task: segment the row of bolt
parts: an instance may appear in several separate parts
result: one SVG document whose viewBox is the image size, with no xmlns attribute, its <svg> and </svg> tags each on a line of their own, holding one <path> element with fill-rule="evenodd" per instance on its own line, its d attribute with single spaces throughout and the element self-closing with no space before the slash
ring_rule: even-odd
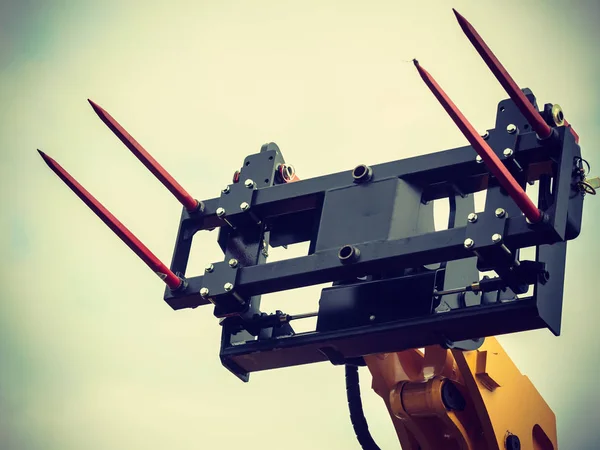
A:
<svg viewBox="0 0 600 450">
<path fill-rule="evenodd" d="M 509 134 L 514 134 L 517 130 L 518 129 L 516 125 L 511 123 L 512 124 L 507 125 L 506 130 Z M 489 132 L 485 131 L 487 132 L 482 135 L 482 137 L 485 141 L 486 140 L 488 139 L 490 135 Z"/>
<path fill-rule="evenodd" d="M 251 189 L 255 188 L 255 182 L 251 179 L 246 179 L 244 183 L 245 187 Z M 220 207 L 216 209 L 216 215 L 221 218 L 225 216 L 227 212 L 224 208 Z M 208 297 L 210 293 L 209 289 L 203 286 L 200 290 L 200 295 L 204 298 Z M 250 206 L 248 202 L 242 202 L 240 205 L 240 210 L 244 212 L 249 210 Z M 228 263 L 231 268 L 236 268 L 239 263 L 237 259 L 231 258 Z M 228 282 L 223 285 L 225 292 L 230 292 L 233 288 L 233 283 Z M 214 264 L 210 264 L 206 266 L 205 271 L 210 274 L 214 269 Z M 222 191 L 223 194 L 228 194 L 230 191 L 230 187 L 226 186 Z"/>
<path fill-rule="evenodd" d="M 509 158 L 513 156 L 514 152 L 511 148 L 507 148 L 503 150 L 503 155 L 505 158 Z M 517 130 L 517 126 L 513 124 L 509 124 L 506 129 L 509 134 L 514 134 Z M 482 157 L 479 155 L 477 155 L 476 160 L 478 163 L 482 163 L 483 161 Z M 482 135 L 483 139 L 488 139 L 490 134 L 487 131 L 486 133 Z"/>
<path fill-rule="evenodd" d="M 248 188 L 252 190 L 255 186 L 254 180 L 248 179 L 244 181 L 244 185 Z M 216 215 L 219 217 L 224 217 L 227 213 L 225 209 L 221 207 L 220 207 L 216 209 Z M 244 212 L 250 209 L 250 205 L 246 202 L 242 202 L 240 205 L 240 209 Z M 226 186 L 222 191 L 222 193 L 227 194 L 231 191 L 230 190 L 229 186 Z"/>
<path fill-rule="evenodd" d="M 505 158 L 509 158 L 513 156 L 514 152 L 513 150 L 509 148 L 505 148 L 503 151 L 503 155 Z M 483 161 L 482 157 L 479 155 L 477 155 L 476 158 L 477 163 L 482 163 Z"/>
<path fill-rule="evenodd" d="M 466 238 L 464 242 L 464 246 L 467 250 L 471 248 L 476 244 L 472 238 Z M 495 213 L 496 217 L 500 218 L 504 218 L 506 215 L 506 211 L 502 208 L 496 208 Z M 492 236 L 492 242 L 496 244 L 502 242 L 502 235 L 498 233 L 494 233 Z M 478 215 L 473 212 L 468 215 L 467 219 L 471 223 L 475 223 L 478 219 Z"/>
<path fill-rule="evenodd" d="M 208 297 L 210 293 L 209 289 L 203 286 L 200 290 L 200 295 L 204 298 Z M 239 264 L 238 260 L 234 258 L 231 258 L 228 263 L 231 268 L 236 268 Z M 233 288 L 233 283 L 228 282 L 223 285 L 225 292 L 230 292 Z M 211 263 L 205 267 L 205 271 L 208 273 L 214 272 L 214 265 Z"/>
</svg>

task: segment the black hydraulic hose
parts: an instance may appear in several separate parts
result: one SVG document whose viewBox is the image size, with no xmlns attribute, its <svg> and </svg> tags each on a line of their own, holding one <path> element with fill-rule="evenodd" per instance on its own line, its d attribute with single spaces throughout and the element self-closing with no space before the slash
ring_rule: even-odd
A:
<svg viewBox="0 0 600 450">
<path fill-rule="evenodd" d="M 367 422 L 363 410 L 361 398 L 359 379 L 358 366 L 350 364 L 345 364 L 345 371 L 346 390 L 349 409 L 351 422 L 357 438 L 363 450 L 380 450 L 379 446 L 375 443 L 369 431 Z"/>
</svg>

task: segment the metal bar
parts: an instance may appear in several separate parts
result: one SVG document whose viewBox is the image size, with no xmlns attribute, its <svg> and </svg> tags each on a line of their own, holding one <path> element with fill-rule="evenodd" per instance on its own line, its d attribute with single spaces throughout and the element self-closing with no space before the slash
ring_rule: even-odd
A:
<svg viewBox="0 0 600 450">
<path fill-rule="evenodd" d="M 463 31 L 495 76 L 537 134 L 542 139 L 549 137 L 553 129 L 546 123 L 541 115 L 527 99 L 524 94 L 510 75 L 472 25 L 461 15 L 453 8 L 454 13 Z"/>
<path fill-rule="evenodd" d="M 428 201 L 448 197 L 448 182 L 459 181 L 465 193 L 477 192 L 487 187 L 483 180 L 490 174 L 484 164 L 476 164 L 475 159 L 476 154 L 470 145 L 435 153 L 379 164 L 372 166 L 374 181 L 390 177 L 398 177 L 424 189 L 423 200 Z M 323 194 L 327 190 L 350 185 L 352 181 L 351 170 L 305 179 L 299 182 L 283 184 L 257 190 L 251 206 L 256 214 L 263 219 L 318 208 Z M 548 161 L 548 152 L 535 137 L 534 133 L 520 135 L 518 152 L 521 164 Z M 222 226 L 223 222 L 216 214 L 220 198 L 203 200 L 204 210 L 202 215 L 190 216 L 190 220 L 198 224 L 197 229 L 204 230 Z"/>
<path fill-rule="evenodd" d="M 306 256 L 264 264 L 239 268 L 236 288 L 244 297 L 281 291 L 346 279 L 372 273 L 377 273 L 417 266 L 472 257 L 472 253 L 464 247 L 466 227 L 460 227 L 406 238 L 387 241 L 374 241 L 355 245 L 360 251 L 360 259 L 352 264 L 342 264 L 339 260 L 337 248 L 322 251 Z M 504 243 L 511 248 L 520 248 L 543 244 L 551 244 L 559 240 L 553 230 L 532 230 L 521 216 L 507 219 L 507 230 L 504 236 Z M 203 284 L 203 276 L 186 278 L 188 286 L 176 294 L 168 293 L 164 299 L 173 309 L 179 309 L 204 305 L 209 303 L 198 294 Z M 490 247 L 494 245 L 490 240 Z"/>
<path fill-rule="evenodd" d="M 221 359 L 233 363 L 246 373 L 310 363 L 327 361 L 323 348 L 332 347 L 345 358 L 358 357 L 369 354 L 394 352 L 431 345 L 439 344 L 441 340 L 440 331 L 444 331 L 444 338 L 454 341 L 542 328 L 546 327 L 546 323 L 539 317 L 538 304 L 535 298 L 527 297 L 511 303 L 472 307 L 456 312 L 437 314 L 415 319 L 377 324 L 366 327 L 343 329 L 338 331 L 305 333 L 283 339 L 247 342 L 242 345 L 224 347 L 221 351 Z"/>
<path fill-rule="evenodd" d="M 170 270 L 132 233 L 109 211 L 83 187 L 63 168 L 53 159 L 40 150 L 38 151 L 46 163 L 54 172 L 85 204 L 138 256 L 152 270 L 165 282 L 170 289 L 178 289 L 182 284 L 182 280 Z"/>
<path fill-rule="evenodd" d="M 473 290 L 471 286 L 466 286 L 464 287 L 456 288 L 439 291 L 434 291 L 433 294 L 435 296 L 442 296 L 456 294 L 471 291 Z"/>
<path fill-rule="evenodd" d="M 198 201 L 193 198 L 155 159 L 104 109 L 88 98 L 88 101 L 96 113 L 100 118 L 138 159 L 145 165 L 148 169 L 177 199 L 189 212 L 193 211 L 197 209 L 199 205 Z"/>
<path fill-rule="evenodd" d="M 307 313 L 304 313 L 291 315 L 289 316 L 289 320 L 296 320 L 314 317 L 316 317 L 318 316 L 318 312 L 311 312 Z"/>
<path fill-rule="evenodd" d="M 480 135 L 473 127 L 435 80 L 420 64 L 415 58 L 414 63 L 421 77 L 467 139 L 475 150 L 482 158 L 489 170 L 498 180 L 502 186 L 519 207 L 526 217 L 533 223 L 539 222 L 542 218 L 542 213 L 531 200 L 519 184 L 494 152 Z"/>
</svg>

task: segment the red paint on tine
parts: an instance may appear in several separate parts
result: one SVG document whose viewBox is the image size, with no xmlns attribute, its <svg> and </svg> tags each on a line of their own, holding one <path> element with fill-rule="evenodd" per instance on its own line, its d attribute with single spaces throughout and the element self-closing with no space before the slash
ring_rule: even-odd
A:
<svg viewBox="0 0 600 450">
<path fill-rule="evenodd" d="M 197 209 L 198 203 L 161 165 L 104 109 L 88 98 L 88 101 L 98 116 L 129 149 L 156 177 L 178 200 L 188 211 L 193 211 Z"/>
<path fill-rule="evenodd" d="M 579 136 L 566 119 L 564 119 L 564 126 L 568 127 L 574 137 L 575 142 L 578 143 L 579 143 Z"/>
<path fill-rule="evenodd" d="M 529 101 L 513 79 L 472 25 L 460 14 L 453 7 L 453 11 L 463 31 L 510 97 L 530 124 L 539 137 L 543 139 L 549 137 L 552 131 L 551 127 L 546 123 L 541 115 Z"/>
<path fill-rule="evenodd" d="M 540 221 L 542 217 L 541 213 L 512 175 L 494 152 L 474 128 L 428 72 L 420 66 L 419 62 L 415 58 L 414 63 L 421 77 L 432 92 L 476 151 L 481 157 L 490 171 L 497 179 L 501 185 L 515 202 L 530 222 L 534 223 Z"/>
<path fill-rule="evenodd" d="M 53 159 L 40 150 L 38 151 L 46 163 L 63 182 L 125 243 L 125 244 L 145 262 L 148 267 L 152 270 L 172 289 L 176 289 L 181 286 L 182 280 L 167 267 L 132 233 L 111 213 L 81 185 L 62 167 Z"/>
</svg>

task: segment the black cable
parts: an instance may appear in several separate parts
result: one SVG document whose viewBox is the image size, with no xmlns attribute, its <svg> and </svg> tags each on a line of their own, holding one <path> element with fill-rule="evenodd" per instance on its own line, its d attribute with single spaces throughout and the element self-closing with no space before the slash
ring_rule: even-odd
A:
<svg viewBox="0 0 600 450">
<path fill-rule="evenodd" d="M 346 390 L 349 409 L 351 422 L 358 441 L 364 450 L 381 450 L 374 441 L 369 431 L 367 423 L 362 406 L 359 379 L 358 366 L 350 364 L 345 364 L 345 371 Z"/>
</svg>

